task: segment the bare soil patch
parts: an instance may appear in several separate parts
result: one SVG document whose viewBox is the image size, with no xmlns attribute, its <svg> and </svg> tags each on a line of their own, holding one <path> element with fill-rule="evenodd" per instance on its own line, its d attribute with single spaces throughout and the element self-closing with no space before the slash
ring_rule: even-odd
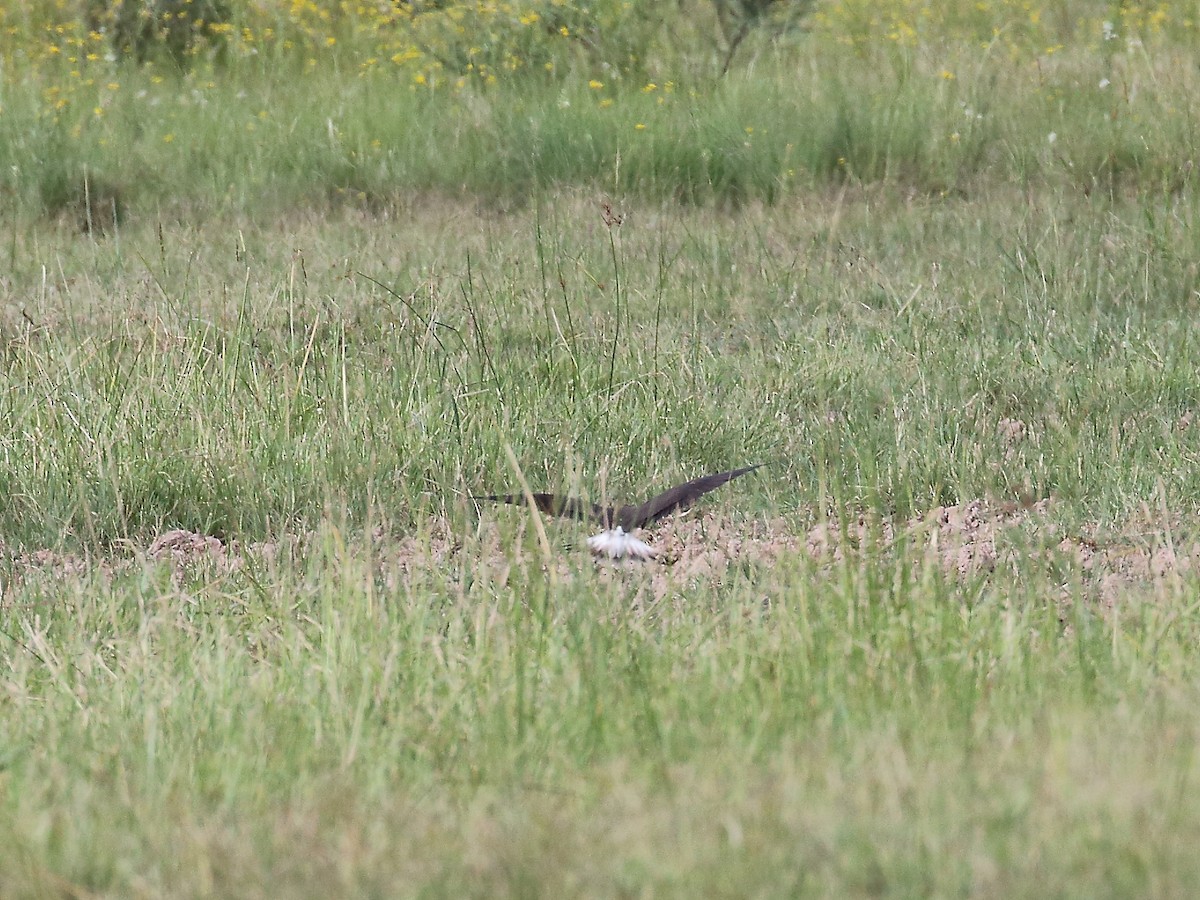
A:
<svg viewBox="0 0 1200 900">
<path fill-rule="evenodd" d="M 673 519 L 642 534 L 660 553 L 653 562 L 591 560 L 584 545 L 585 529 L 549 528 L 549 556 L 523 523 L 513 533 L 484 520 L 474 535 L 456 535 L 446 523 L 435 523 L 428 534 L 399 536 L 379 527 L 371 534 L 370 568 L 390 588 L 414 586 L 433 572 L 470 571 L 473 577 L 506 584 L 517 570 L 539 565 L 561 583 L 569 583 L 594 564 L 604 581 L 637 582 L 637 592 L 655 600 L 728 577 L 731 573 L 797 561 L 832 568 L 870 553 L 917 553 L 951 576 L 970 578 L 1043 572 L 1066 583 L 1076 578 L 1103 607 L 1111 607 L 1122 593 L 1139 586 L 1151 588 L 1200 568 L 1200 540 L 1179 540 L 1180 524 L 1147 512 L 1101 538 L 1097 527 L 1069 532 L 1054 519 L 1055 501 L 996 502 L 979 499 L 952 506 L 942 506 L 902 522 L 866 514 L 850 520 L 820 522 L 802 533 L 783 518 L 735 521 L 710 514 Z M 264 542 L 227 541 L 193 531 L 173 529 L 125 555 L 94 557 L 45 549 L 8 553 L 0 540 L 0 557 L 7 557 L 8 587 L 30 577 L 78 578 L 92 576 L 110 577 L 146 565 L 169 564 L 175 582 L 189 576 L 230 574 L 249 564 L 272 567 L 309 555 L 324 538 L 315 531 Z"/>
</svg>

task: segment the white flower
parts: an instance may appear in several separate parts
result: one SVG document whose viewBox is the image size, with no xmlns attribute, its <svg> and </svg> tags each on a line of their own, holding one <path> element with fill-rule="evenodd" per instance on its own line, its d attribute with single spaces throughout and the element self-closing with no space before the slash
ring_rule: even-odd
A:
<svg viewBox="0 0 1200 900">
<path fill-rule="evenodd" d="M 1048 142 L 1052 144 L 1056 142 L 1058 137 L 1056 132 L 1050 132 L 1048 135 Z"/>
</svg>

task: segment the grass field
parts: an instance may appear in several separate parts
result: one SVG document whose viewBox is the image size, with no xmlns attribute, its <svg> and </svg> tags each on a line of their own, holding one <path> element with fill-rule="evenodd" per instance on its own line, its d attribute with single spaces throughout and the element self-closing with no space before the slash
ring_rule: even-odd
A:
<svg viewBox="0 0 1200 900">
<path fill-rule="evenodd" d="M 802 32 L 754 32 L 721 77 L 726 51 L 697 12 L 683 49 L 647 39 L 603 4 L 571 6 L 624 36 L 608 70 L 576 46 L 522 45 L 537 78 L 487 44 L 494 70 L 450 72 L 451 49 L 416 51 L 361 12 L 318 28 L 320 4 L 249 4 L 222 55 L 197 52 L 182 71 L 107 54 L 58 3 L 20 3 L 0 17 L 6 58 L 0 106 L 0 198 L 8 226 L 0 257 L 0 897 L 795 897 L 1185 897 L 1200 880 L 1200 758 L 1200 345 L 1197 341 L 1195 24 L 1173 3 L 1096 15 L 1090 5 L 976 4 L 974 18 L 938 6 L 818 4 Z M 581 527 L 470 499 L 521 485 L 626 501 L 704 472 L 767 463 L 648 533 L 664 560 L 634 567 L 593 563 Z M 265 49 L 262 15 L 295 46 Z"/>
</svg>

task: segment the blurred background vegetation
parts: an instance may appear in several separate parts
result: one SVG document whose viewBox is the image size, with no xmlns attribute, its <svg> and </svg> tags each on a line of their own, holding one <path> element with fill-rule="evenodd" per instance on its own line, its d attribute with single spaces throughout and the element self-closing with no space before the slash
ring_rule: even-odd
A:
<svg viewBox="0 0 1200 900">
<path fill-rule="evenodd" d="M 21 0 L 0 7 L 4 86 L 0 101 L 0 202 L 23 218 L 66 215 L 89 231 L 104 230 L 137 207 L 194 215 L 232 209 L 277 216 L 280 210 L 348 202 L 382 209 L 418 192 L 488 197 L 506 204 L 525 200 L 541 187 L 565 184 L 684 202 L 773 202 L 797 190 L 829 183 L 895 181 L 921 193 L 969 193 L 980 180 L 1050 180 L 1086 191 L 1178 190 L 1191 181 L 1197 130 L 1187 111 L 1200 86 L 1194 63 L 1200 31 L 1193 4 L 977 2 L 746 0 L 460 2 L 147 0 Z"/>
</svg>

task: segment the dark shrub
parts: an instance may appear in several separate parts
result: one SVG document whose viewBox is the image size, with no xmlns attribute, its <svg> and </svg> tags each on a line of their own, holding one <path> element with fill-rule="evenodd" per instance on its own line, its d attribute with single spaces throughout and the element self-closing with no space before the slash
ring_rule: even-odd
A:
<svg viewBox="0 0 1200 900">
<path fill-rule="evenodd" d="M 116 52 L 134 57 L 139 64 L 162 55 L 184 68 L 192 57 L 206 48 L 219 50 L 224 42 L 223 32 L 212 27 L 229 23 L 230 6 L 227 0 L 85 0 L 87 24 L 90 30 L 106 34 Z"/>
</svg>

